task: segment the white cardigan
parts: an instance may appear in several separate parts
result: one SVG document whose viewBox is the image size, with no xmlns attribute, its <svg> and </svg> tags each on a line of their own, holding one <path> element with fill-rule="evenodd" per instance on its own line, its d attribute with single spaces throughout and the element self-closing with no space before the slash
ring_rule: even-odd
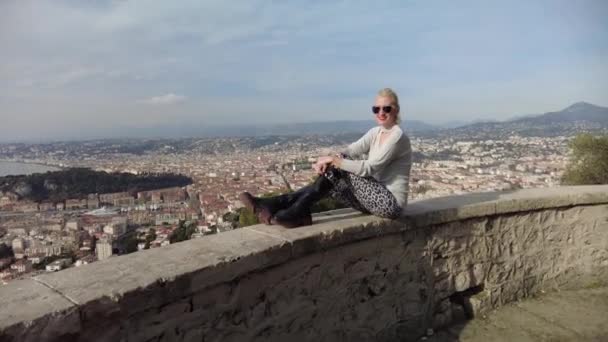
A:
<svg viewBox="0 0 608 342">
<path fill-rule="evenodd" d="M 340 168 L 344 170 L 363 177 L 371 176 L 384 185 L 395 197 L 401 207 L 406 207 L 409 188 L 409 180 L 411 165 L 412 152 L 409 138 L 407 136 L 398 125 L 394 125 L 389 131 L 380 126 L 375 127 L 371 129 L 361 138 L 348 146 L 344 152 L 350 159 L 343 159 Z M 384 131 L 389 134 L 381 146 L 379 145 L 380 133 Z M 363 160 L 357 158 L 362 158 L 364 154 L 368 155 L 367 159 Z"/>
</svg>

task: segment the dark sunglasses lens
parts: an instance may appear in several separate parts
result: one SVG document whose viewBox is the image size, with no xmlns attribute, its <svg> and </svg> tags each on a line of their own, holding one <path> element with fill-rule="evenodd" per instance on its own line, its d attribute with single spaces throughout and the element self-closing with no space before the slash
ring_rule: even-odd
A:
<svg viewBox="0 0 608 342">
<path fill-rule="evenodd" d="M 388 114 L 389 113 L 391 113 L 392 109 L 392 107 L 390 106 L 385 106 L 382 108 L 384 112 Z"/>
<path fill-rule="evenodd" d="M 380 107 L 376 106 L 374 106 L 372 107 L 372 111 L 374 114 L 378 114 L 380 111 Z"/>
</svg>

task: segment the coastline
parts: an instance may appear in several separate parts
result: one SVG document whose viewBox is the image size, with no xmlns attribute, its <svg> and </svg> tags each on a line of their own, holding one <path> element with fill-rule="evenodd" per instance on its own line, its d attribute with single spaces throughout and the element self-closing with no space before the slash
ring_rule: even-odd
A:
<svg viewBox="0 0 608 342">
<path fill-rule="evenodd" d="M 46 164 L 38 162 L 31 162 L 19 160 L 15 160 L 5 159 L 0 158 L 0 162 L 13 163 L 42 166 L 47 167 L 51 167 L 61 169 L 67 169 L 71 167 L 62 166 L 55 164 Z"/>
<path fill-rule="evenodd" d="M 36 162 L 17 161 L 13 160 L 0 159 L 0 177 L 12 176 L 27 175 L 39 173 L 53 172 L 60 171 L 67 169 L 65 166 L 61 166 Z"/>
</svg>

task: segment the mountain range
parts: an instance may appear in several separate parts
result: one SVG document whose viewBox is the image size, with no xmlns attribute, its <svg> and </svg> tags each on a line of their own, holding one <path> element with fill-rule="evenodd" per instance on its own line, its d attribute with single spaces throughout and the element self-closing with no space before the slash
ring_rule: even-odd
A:
<svg viewBox="0 0 608 342">
<path fill-rule="evenodd" d="M 582 131 L 602 131 L 608 129 L 608 108 L 602 107 L 584 102 L 578 102 L 560 111 L 541 114 L 523 116 L 503 121 L 486 121 L 465 123 L 456 121 L 440 125 L 429 124 L 422 121 L 405 119 L 401 126 L 410 134 L 419 136 L 436 135 L 466 135 L 474 137 L 502 136 L 517 134 L 525 136 L 543 136 L 570 135 Z M 124 136 L 135 138 L 146 137 L 179 138 L 184 137 L 224 137 L 228 136 L 237 137 L 251 136 L 255 137 L 277 135 L 330 135 L 346 133 L 362 133 L 375 126 L 374 120 L 342 120 L 340 121 L 310 122 L 268 125 L 251 125 L 237 124 L 218 126 L 208 126 L 188 124 L 163 125 L 157 127 L 129 128 Z M 117 128 L 116 133 L 122 131 Z"/>
<path fill-rule="evenodd" d="M 536 136 L 566 136 L 575 134 L 581 132 L 608 132 L 608 108 L 599 106 L 584 102 L 578 102 L 560 111 L 534 115 L 528 115 L 504 121 L 484 122 L 473 123 L 454 128 L 441 133 L 448 133 L 455 136 L 465 135 L 482 138 L 489 137 L 504 137 L 509 135 Z"/>
<path fill-rule="evenodd" d="M 430 124 L 422 121 L 405 118 L 400 126 L 410 135 L 417 136 L 492 139 L 515 135 L 528 136 L 568 136 L 582 132 L 608 133 L 608 108 L 584 102 L 577 102 L 559 111 L 521 116 L 503 121 L 476 121 L 470 122 L 452 121 L 439 125 Z M 299 122 L 284 124 L 253 124 L 208 125 L 176 122 L 172 124 L 138 127 L 116 126 L 110 135 L 93 136 L 86 134 L 61 140 L 87 140 L 120 138 L 149 139 L 168 139 L 230 137 L 296 136 L 317 135 L 329 136 L 347 134 L 355 136 L 366 131 L 375 126 L 375 121 L 369 120 L 349 120 L 318 122 Z"/>
<path fill-rule="evenodd" d="M 408 133 L 421 136 L 430 135 L 464 135 L 483 138 L 492 137 L 502 137 L 516 134 L 524 136 L 546 136 L 569 135 L 584 131 L 591 132 L 603 132 L 608 131 L 608 108 L 599 106 L 585 102 L 577 102 L 560 111 L 521 116 L 503 121 L 486 121 L 466 123 L 453 122 L 439 126 L 426 123 L 422 121 L 405 119 L 401 125 Z M 298 123 L 266 126 L 245 129 L 244 127 L 234 126 L 213 130 L 216 135 L 249 135 L 253 132 L 257 135 L 283 135 L 332 134 L 355 132 L 365 132 L 376 124 L 370 120 L 362 120 L 360 121 L 341 121 Z"/>
<path fill-rule="evenodd" d="M 550 112 L 543 114 L 534 116 L 534 115 L 509 121 L 512 122 L 524 122 L 530 124 L 545 124 L 549 122 L 554 123 L 562 122 L 567 123 L 571 123 L 583 121 L 592 122 L 604 125 L 608 125 L 608 108 L 595 105 L 585 102 L 578 102 L 558 112 Z"/>
<path fill-rule="evenodd" d="M 114 131 L 114 137 L 145 138 L 172 138 L 195 137 L 250 137 L 293 135 L 329 135 L 347 133 L 356 133 L 365 132 L 376 125 L 373 120 L 341 120 L 339 121 L 315 122 L 301 122 L 277 124 L 253 125 L 238 124 L 224 125 L 178 124 L 141 127 L 117 127 Z M 401 127 L 407 127 L 408 132 L 425 132 L 435 130 L 439 127 L 420 121 L 414 120 L 405 120 Z"/>
</svg>

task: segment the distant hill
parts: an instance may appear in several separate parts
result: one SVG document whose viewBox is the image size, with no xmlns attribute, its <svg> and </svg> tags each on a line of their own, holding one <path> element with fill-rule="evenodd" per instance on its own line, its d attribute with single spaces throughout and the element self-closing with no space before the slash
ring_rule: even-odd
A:
<svg viewBox="0 0 608 342">
<path fill-rule="evenodd" d="M 442 136 L 482 138 L 503 137 L 516 134 L 526 136 L 544 136 L 571 135 L 581 132 L 608 132 L 608 108 L 603 107 L 584 102 L 578 102 L 560 111 L 539 114 L 525 115 L 503 121 L 481 121 L 477 120 L 459 121 L 449 121 L 435 125 L 417 120 L 405 119 L 400 125 L 409 135 L 431 137 Z M 300 122 L 277 124 L 245 124 L 236 122 L 219 125 L 209 125 L 201 123 L 176 122 L 155 125 L 131 126 L 123 126 L 118 123 L 109 136 L 96 138 L 87 135 L 85 140 L 108 139 L 172 139 L 232 137 L 305 136 L 309 135 L 336 136 L 343 138 L 345 134 L 355 136 L 365 132 L 376 125 L 372 117 L 365 120 L 347 120 L 319 122 Z M 133 150 L 150 150 L 149 147 L 139 146 L 133 146 Z M 297 120 L 307 120 L 303 117 Z"/>
<path fill-rule="evenodd" d="M 444 129 L 451 129 L 463 126 L 465 126 L 472 123 L 471 121 L 457 120 L 450 120 L 452 121 L 448 121 L 438 124 L 439 128 Z"/>
<path fill-rule="evenodd" d="M 261 130 L 257 130 L 258 133 L 265 132 L 265 135 L 277 135 L 286 134 L 288 135 L 325 134 L 348 133 L 353 132 L 365 132 L 377 125 L 373 120 L 344 120 L 342 121 L 317 122 L 285 124 L 270 126 Z M 438 129 L 438 127 L 416 120 L 404 120 L 400 126 L 409 132 L 413 132 L 430 131 Z"/>
<path fill-rule="evenodd" d="M 518 134 L 524 136 L 567 136 L 582 132 L 608 132 L 608 108 L 599 106 L 584 102 L 578 102 L 560 111 L 554 112 L 549 112 L 537 115 L 528 115 L 506 121 L 498 122 L 482 122 L 466 125 L 452 129 L 442 131 L 440 135 L 450 135 L 455 137 L 464 136 L 484 138 L 501 137 Z"/>
<path fill-rule="evenodd" d="M 173 138 L 196 137 L 251 137 L 297 135 L 332 135 L 346 133 L 363 133 L 376 125 L 373 119 L 367 120 L 349 120 L 318 122 L 289 123 L 283 124 L 247 125 L 236 123 L 229 125 L 210 125 L 184 124 L 164 125 L 141 128 L 119 128 L 114 132 L 117 137 L 121 136 L 135 138 L 152 137 Z M 432 131 L 438 129 L 439 127 L 415 120 L 404 120 L 401 125 L 408 133 Z"/>
<path fill-rule="evenodd" d="M 109 173 L 82 168 L 72 168 L 64 170 L 26 175 L 21 175 L 0 177 L 0 192 L 12 193 L 16 194 L 22 199 L 26 199 L 38 202 L 49 200 L 55 202 L 60 202 L 72 198 L 86 198 L 87 194 L 96 193 L 135 192 L 180 186 L 185 186 L 193 183 L 192 179 L 186 176 L 174 174 L 147 174 L 135 175 L 128 173 Z"/>
<path fill-rule="evenodd" d="M 558 112 L 550 112 L 536 116 L 530 116 L 514 120 L 509 122 L 516 123 L 521 123 L 541 125 L 556 123 L 565 123 L 586 122 L 599 124 L 608 126 L 608 108 L 599 106 L 584 102 L 578 102 Z"/>
<path fill-rule="evenodd" d="M 502 137 L 515 134 L 526 136 L 542 136 L 571 135 L 582 131 L 589 132 L 600 131 L 608 128 L 608 108 L 598 106 L 584 102 L 578 102 L 560 111 L 533 115 L 526 115 L 504 121 L 454 121 L 439 125 L 428 124 L 422 121 L 405 119 L 400 125 L 407 133 L 420 136 L 455 135 L 453 136 L 465 135 L 473 137 Z M 166 125 L 136 129 L 129 129 L 124 135 L 132 138 L 147 137 L 179 138 L 190 137 L 254 137 L 277 136 L 334 135 L 353 133 L 363 133 L 375 126 L 375 121 L 370 120 L 349 120 L 318 122 L 307 122 L 267 125 L 247 125 L 236 123 L 229 125 L 195 125 L 184 124 Z M 120 132 L 119 128 L 116 133 Z"/>
</svg>

